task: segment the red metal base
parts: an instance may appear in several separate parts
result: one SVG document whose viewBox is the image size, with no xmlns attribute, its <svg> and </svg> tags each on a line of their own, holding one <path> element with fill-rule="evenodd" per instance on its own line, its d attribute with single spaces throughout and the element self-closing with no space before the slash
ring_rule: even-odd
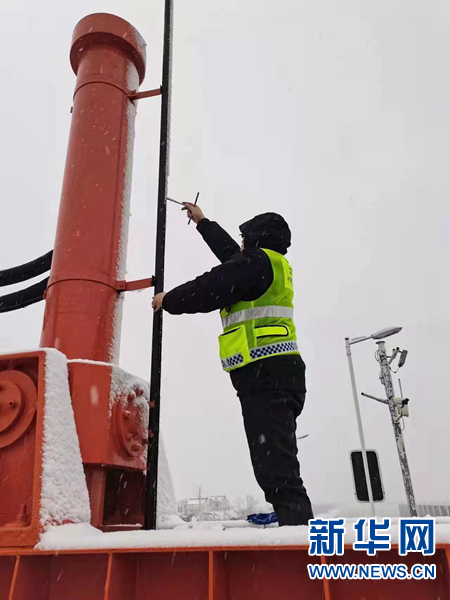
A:
<svg viewBox="0 0 450 600">
<path fill-rule="evenodd" d="M 0 598 L 12 600 L 79 600 L 179 600 L 291 600 L 295 599 L 320 600 L 396 600 L 406 598 L 413 600 L 448 600 L 450 596 L 449 571 L 450 545 L 438 547 L 434 556 L 425 558 L 419 553 L 400 558 L 396 549 L 371 558 L 365 554 L 348 549 L 342 557 L 333 558 L 330 562 L 353 564 L 366 563 L 405 563 L 409 568 L 414 564 L 437 564 L 436 579 L 427 581 L 363 580 L 338 580 L 322 581 L 309 579 L 306 565 L 320 562 L 320 558 L 308 556 L 307 547 L 203 548 L 186 548 L 70 551 L 64 552 L 11 551 L 3 550 L 0 555 Z"/>
<path fill-rule="evenodd" d="M 37 542 L 41 531 L 40 514 L 44 410 L 45 370 L 45 351 L 33 351 L 6 355 L 0 355 L 0 538 L 0 546 L 34 546 Z"/>
</svg>

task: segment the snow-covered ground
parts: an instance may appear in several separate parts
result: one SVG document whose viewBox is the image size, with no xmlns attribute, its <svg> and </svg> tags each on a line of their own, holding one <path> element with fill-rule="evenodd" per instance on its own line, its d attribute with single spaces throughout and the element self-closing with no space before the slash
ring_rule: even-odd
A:
<svg viewBox="0 0 450 600">
<path fill-rule="evenodd" d="M 43 550 L 62 550 L 79 549 L 170 548 L 220 547 L 289 546 L 309 545 L 308 527 L 284 527 L 272 526 L 265 528 L 252 526 L 243 521 L 234 521 L 230 522 L 198 522 L 181 524 L 170 530 L 142 531 L 103 533 L 89 525 L 81 523 L 48 528 L 35 548 Z M 436 518 L 436 544 L 450 543 L 450 517 Z M 353 525 L 356 519 L 346 519 L 345 544 L 351 545 L 356 540 Z M 392 518 L 390 531 L 392 543 L 398 543 L 398 518 Z"/>
</svg>

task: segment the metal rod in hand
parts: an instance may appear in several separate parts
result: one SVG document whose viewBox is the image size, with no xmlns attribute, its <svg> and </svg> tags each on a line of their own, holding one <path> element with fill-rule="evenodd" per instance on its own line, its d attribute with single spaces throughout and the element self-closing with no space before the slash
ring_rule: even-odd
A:
<svg viewBox="0 0 450 600">
<path fill-rule="evenodd" d="M 361 416 L 358 397 L 356 383 L 349 338 L 345 338 L 345 347 L 348 360 L 351 383 L 356 416 L 362 454 L 365 477 L 367 483 L 368 495 L 371 511 L 371 515 L 375 517 L 375 505 L 374 505 L 372 488 L 366 448 Z"/>
<path fill-rule="evenodd" d="M 173 203 L 175 203 L 182 206 L 185 206 L 185 203 L 175 200 L 171 198 L 167 197 L 167 201 L 169 201 Z"/>
<path fill-rule="evenodd" d="M 395 395 L 393 386 L 391 373 L 386 352 L 385 341 L 377 342 L 378 348 L 378 358 L 381 368 L 381 375 L 386 394 L 388 401 L 397 449 L 403 480 L 406 497 L 409 508 L 410 516 L 417 517 L 417 511 L 411 476 L 410 473 L 402 431 L 400 424 L 400 419 L 401 415 L 397 406 L 394 400 Z"/>
<path fill-rule="evenodd" d="M 199 195 L 199 191 L 196 196 L 195 203 L 194 201 L 194 206 L 198 205 L 197 204 L 198 199 Z M 188 226 L 189 225 L 191 221 L 191 217 L 188 222 Z"/>
<path fill-rule="evenodd" d="M 169 148 L 169 142 L 171 78 L 172 27 L 173 9 L 172 0 L 165 0 L 163 58 L 160 143 L 157 228 L 156 239 L 155 294 L 164 291 L 164 269 L 165 257 L 167 189 Z M 153 323 L 150 392 L 149 445 L 147 460 L 147 479 L 145 503 L 145 529 L 156 529 L 157 505 L 158 463 L 160 416 L 163 316 L 162 309 L 154 313 Z"/>
</svg>

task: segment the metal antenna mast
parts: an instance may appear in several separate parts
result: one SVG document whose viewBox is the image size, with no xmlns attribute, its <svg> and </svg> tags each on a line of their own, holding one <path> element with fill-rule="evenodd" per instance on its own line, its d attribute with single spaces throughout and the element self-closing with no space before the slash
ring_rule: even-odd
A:
<svg viewBox="0 0 450 600">
<path fill-rule="evenodd" d="M 160 144 L 157 228 L 156 242 L 155 287 L 155 294 L 162 292 L 164 288 L 165 243 L 166 239 L 166 206 L 169 153 L 169 142 L 171 85 L 173 4 L 172 0 L 165 0 L 162 88 Z M 161 374 L 162 352 L 163 310 L 154 313 L 153 324 L 152 351 L 150 387 L 150 403 L 149 444 L 147 462 L 147 480 L 145 504 L 145 529 L 156 529 L 159 440 L 160 418 Z"/>
</svg>

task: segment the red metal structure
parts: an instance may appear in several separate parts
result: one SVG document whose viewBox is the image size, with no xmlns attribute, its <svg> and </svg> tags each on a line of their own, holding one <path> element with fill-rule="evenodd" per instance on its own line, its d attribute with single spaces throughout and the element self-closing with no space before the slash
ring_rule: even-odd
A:
<svg viewBox="0 0 450 600">
<path fill-rule="evenodd" d="M 375 581 L 353 580 L 310 580 L 306 564 L 317 564 L 321 559 L 308 556 L 307 548 L 297 546 L 273 548 L 240 548 L 235 546 L 227 548 L 186 548 L 110 550 L 67 552 L 23 552 L 0 556 L 0 597 L 11 600 L 77 600 L 81 598 L 91 600 L 275 600 L 449 600 L 448 550 L 438 549 L 434 557 L 423 558 L 399 557 L 396 551 L 383 552 L 383 558 L 364 556 L 363 563 L 404 563 L 410 568 L 417 563 L 437 565 L 437 579 L 424 581 L 379 579 Z M 356 564 L 361 563 L 361 554 L 348 548 L 344 556 L 329 562 Z"/>
<path fill-rule="evenodd" d="M 41 348 L 56 348 L 67 357 L 70 395 L 90 502 L 91 524 L 105 531 L 142 528 L 144 522 L 148 413 L 142 407 L 150 402 L 147 385 L 115 367 L 119 351 L 122 291 L 148 286 L 150 281 L 125 283 L 125 268 L 136 99 L 158 95 L 158 91 L 137 93 L 145 73 L 145 42 L 128 22 L 108 14 L 95 14 L 83 19 L 75 28 L 69 60 L 77 77 L 74 97 L 72 122 L 54 253 L 47 293 Z M 315 599 L 450 598 L 448 546 L 441 546 L 434 557 L 399 557 L 395 549 L 372 559 L 349 550 L 337 562 L 436 563 L 438 576 L 432 581 L 322 581 L 309 579 L 305 565 L 321 561 L 309 556 L 305 546 L 162 548 L 88 550 L 48 552 L 33 549 L 43 528 L 41 511 L 43 463 L 49 438 L 46 428 L 49 380 L 45 350 L 0 356 L 0 600 L 129 599 L 263 600 L 301 598 Z M 71 522 L 70 515 L 55 513 L 52 524 Z"/>
<path fill-rule="evenodd" d="M 74 31 L 70 55 L 71 64 L 77 78 L 74 96 L 72 120 L 54 252 L 47 292 L 41 347 L 55 347 L 70 358 L 117 364 L 120 340 L 122 292 L 125 288 L 125 273 L 136 106 L 132 99 L 145 75 L 145 43 L 138 31 L 125 21 L 110 14 L 93 14 L 80 21 Z M 69 367 L 72 400 L 91 501 L 92 521 L 96 526 L 107 528 L 104 513 L 108 481 L 118 480 L 126 470 L 135 493 L 143 493 L 147 432 L 144 427 L 136 432 L 136 414 L 119 403 L 110 411 L 112 368 L 104 365 L 72 363 Z M 89 391 L 94 385 L 97 389 L 98 399 L 97 409 L 93 413 Z M 130 400 L 143 389 L 129 390 Z M 133 513 L 133 523 L 139 522 L 143 519 Z M 120 523 L 125 524 L 130 520 L 121 514 Z M 112 489 L 115 500 L 117 490 Z"/>
<path fill-rule="evenodd" d="M 147 423 L 142 421 L 136 398 L 144 395 L 145 387 L 131 382 L 127 389 L 114 387 L 114 367 L 117 363 L 120 339 L 122 292 L 149 285 L 150 281 L 125 283 L 125 271 L 136 107 L 134 97 L 145 74 L 145 42 L 137 31 L 127 22 L 113 15 L 95 14 L 82 19 L 75 29 L 70 54 L 71 65 L 77 77 L 73 103 L 71 128 L 53 259 L 47 290 L 41 347 L 59 349 L 69 360 L 69 382 L 80 446 L 90 496 L 92 524 L 104 529 L 143 524 L 143 509 L 135 499 L 143 497 L 145 486 L 146 452 L 148 440 Z M 23 443 L 39 456 L 39 438 L 35 434 L 36 424 L 30 428 L 36 411 L 36 397 L 40 398 L 40 410 L 44 411 L 42 354 L 34 356 L 2 357 L 20 366 L 11 370 L 11 362 L 0 375 L 3 382 L 0 402 L 14 404 L 0 419 L 0 442 L 5 448 L 2 459 L 3 468 L 11 469 L 32 452 L 13 443 L 21 436 Z M 37 505 L 31 513 L 31 475 L 24 468 L 23 477 L 18 477 L 16 498 L 22 497 L 21 505 L 28 507 L 20 518 L 25 522 L 35 520 Z M 19 518 L 20 509 L 5 510 L 2 502 L 3 524 L 8 525 Z M 26 538 L 27 543 L 37 540 L 37 524 L 31 536 Z M 37 464 L 35 483 L 39 480 Z M 91 401 L 95 389 L 95 406 Z M 16 527 L 16 537 L 22 531 Z"/>
<path fill-rule="evenodd" d="M 145 44 L 139 33 L 128 23 L 112 15 L 96 14 L 84 18 L 75 28 L 70 55 L 71 65 L 77 77 L 73 103 L 72 121 L 50 280 L 48 286 L 41 346 L 57 348 L 70 359 L 87 359 L 106 362 L 117 362 L 120 326 L 119 291 L 124 287 L 135 114 L 135 105 L 130 98 L 137 90 L 145 75 Z"/>
</svg>

